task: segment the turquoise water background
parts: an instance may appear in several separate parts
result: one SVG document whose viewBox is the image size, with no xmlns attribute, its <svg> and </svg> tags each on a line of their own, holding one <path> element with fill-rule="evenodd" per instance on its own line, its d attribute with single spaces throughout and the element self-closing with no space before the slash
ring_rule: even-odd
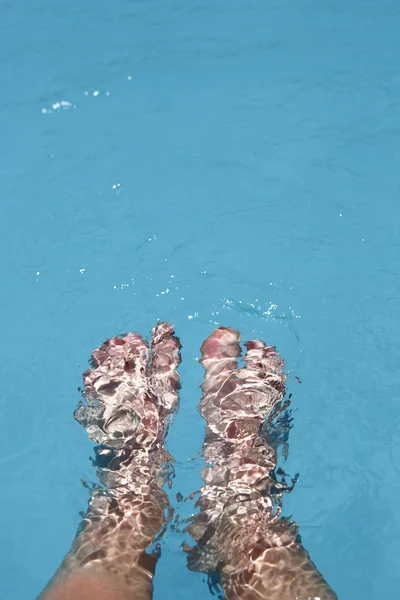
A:
<svg viewBox="0 0 400 600">
<path fill-rule="evenodd" d="M 396 598 L 400 582 L 400 468 L 399 387 L 400 127 L 400 6 L 396 0 L 158 0 L 2 1 L 0 5 L 0 148 L 1 348 L 0 444 L 1 492 L 0 598 L 10 600 L 34 599 L 67 553 L 88 498 L 80 479 L 93 480 L 90 442 L 71 415 L 80 397 L 77 390 L 91 350 L 107 337 L 133 328 L 147 335 L 158 318 L 173 321 L 183 344 L 181 407 L 167 445 L 178 461 L 171 499 L 182 518 L 194 509 L 187 503 L 179 509 L 174 494 L 188 495 L 200 485 L 198 452 L 202 442 L 203 422 L 196 410 L 200 395 L 199 347 L 216 323 L 240 328 L 244 338 L 261 337 L 278 346 L 286 360 L 294 413 L 286 471 L 301 474 L 294 492 L 285 497 L 284 508 L 299 523 L 304 545 L 341 600 Z M 188 572 L 180 546 L 185 535 L 167 532 L 155 581 L 155 600 L 209 597 L 204 576 Z"/>
</svg>

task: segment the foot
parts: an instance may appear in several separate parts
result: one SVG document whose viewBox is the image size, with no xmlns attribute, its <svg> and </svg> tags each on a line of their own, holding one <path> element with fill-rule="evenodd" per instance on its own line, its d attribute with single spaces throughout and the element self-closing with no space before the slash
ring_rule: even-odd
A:
<svg viewBox="0 0 400 600">
<path fill-rule="evenodd" d="M 318 597 L 322 600 L 332 600 L 336 597 L 312 562 L 308 554 L 300 544 L 296 525 L 280 517 L 279 504 L 276 500 L 281 491 L 274 475 L 277 462 L 276 450 L 270 442 L 265 430 L 265 423 L 280 412 L 284 406 L 285 378 L 282 361 L 275 348 L 257 340 L 246 343 L 245 367 L 239 369 L 237 359 L 241 354 L 239 332 L 233 329 L 219 328 L 212 333 L 202 346 L 202 362 L 205 373 L 200 411 L 207 423 L 203 451 L 207 465 L 202 472 L 204 483 L 198 503 L 200 511 L 188 528 L 198 547 L 189 553 L 189 568 L 206 572 L 219 571 L 227 598 L 283 600 L 304 600 Z"/>
<path fill-rule="evenodd" d="M 84 388 L 84 401 L 80 402 L 74 416 L 87 430 L 90 438 L 99 444 L 95 449 L 100 480 L 111 489 L 138 483 L 138 478 L 149 476 L 150 472 L 159 479 L 160 460 L 164 463 L 169 461 L 164 449 L 164 441 L 172 415 L 177 409 L 180 383 L 177 368 L 180 362 L 180 344 L 169 323 L 160 323 L 154 329 L 149 347 L 140 336 L 134 333 L 112 338 L 92 352 L 92 367 L 83 374 Z"/>
<path fill-rule="evenodd" d="M 146 553 L 146 549 L 161 535 L 166 523 L 165 515 L 170 509 L 168 498 L 162 488 L 169 477 L 172 460 L 164 448 L 164 441 L 170 420 L 178 405 L 179 378 L 177 368 L 180 361 L 180 344 L 169 324 L 161 323 L 153 329 L 151 342 L 148 346 L 139 335 L 133 333 L 110 339 L 92 353 L 91 368 L 83 374 L 84 385 L 83 398 L 75 412 L 75 419 L 86 428 L 90 438 L 99 444 L 95 449 L 98 478 L 101 485 L 92 487 L 89 507 L 70 550 L 44 594 L 45 599 L 48 589 L 52 593 L 79 580 L 85 580 L 89 586 L 105 581 L 113 587 L 118 598 L 150 598 L 157 555 Z"/>
</svg>

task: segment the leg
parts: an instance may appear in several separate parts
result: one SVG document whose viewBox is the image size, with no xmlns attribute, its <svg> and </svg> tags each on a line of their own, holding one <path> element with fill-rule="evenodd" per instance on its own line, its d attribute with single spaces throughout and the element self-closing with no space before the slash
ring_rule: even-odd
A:
<svg viewBox="0 0 400 600">
<path fill-rule="evenodd" d="M 301 544 L 296 525 L 279 517 L 279 485 L 273 475 L 277 460 L 276 452 L 265 433 L 265 421 L 282 409 L 285 384 L 282 362 L 275 349 L 257 341 L 248 342 L 244 368 L 238 369 L 236 358 L 240 355 L 239 334 L 236 330 L 221 328 L 214 331 L 202 346 L 202 362 L 205 372 L 200 410 L 206 421 L 206 431 L 203 449 L 207 464 L 202 473 L 204 483 L 198 503 L 200 511 L 188 528 L 198 547 L 189 553 L 189 568 L 206 572 L 219 571 L 227 599 L 309 600 L 316 598 L 323 600 L 335 600 L 336 596 L 324 579 Z"/>
<path fill-rule="evenodd" d="M 87 430 L 90 437 L 99 444 L 95 449 L 97 471 L 100 484 L 91 490 L 89 506 L 69 553 L 41 596 L 39 600 L 150 600 L 152 593 L 152 581 L 157 560 L 156 554 L 147 554 L 146 549 L 158 539 L 165 523 L 165 512 L 170 511 L 168 499 L 162 488 L 168 477 L 168 466 L 172 460 L 164 448 L 164 440 L 170 417 L 178 405 L 179 378 L 176 370 L 180 359 L 180 344 L 169 325 L 163 322 L 154 329 L 149 349 L 140 336 L 133 334 L 120 338 L 113 338 L 92 353 L 92 368 L 84 373 L 84 402 L 80 402 L 74 416 Z"/>
</svg>

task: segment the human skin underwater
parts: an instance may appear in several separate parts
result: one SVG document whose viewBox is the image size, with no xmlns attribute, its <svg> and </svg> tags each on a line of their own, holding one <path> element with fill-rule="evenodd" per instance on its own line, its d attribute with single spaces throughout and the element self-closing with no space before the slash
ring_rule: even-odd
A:
<svg viewBox="0 0 400 600">
<path fill-rule="evenodd" d="M 149 344 L 136 333 L 111 338 L 93 352 L 89 369 L 83 374 L 84 392 L 74 416 L 95 442 L 95 463 L 99 483 L 90 490 L 89 505 L 69 552 L 38 600 L 151 600 L 153 589 L 153 579 L 159 554 L 159 542 L 172 515 L 172 510 L 164 486 L 172 481 L 173 459 L 165 449 L 165 440 L 172 417 L 178 408 L 180 343 L 171 326 L 166 322 L 155 325 Z M 243 368 L 239 368 L 237 360 L 241 353 L 239 331 L 221 327 L 212 332 L 201 347 L 204 378 L 200 411 L 206 422 L 205 438 L 202 451 L 207 463 L 202 472 L 203 482 L 197 503 L 199 510 L 190 520 L 186 528 L 193 538 L 193 545 L 186 547 L 189 568 L 211 575 L 217 573 L 227 600 L 333 600 L 338 598 L 316 567 L 301 542 L 296 524 L 280 516 L 279 504 L 280 486 L 274 473 L 277 466 L 277 452 L 264 426 L 285 409 L 285 376 L 282 361 L 275 348 L 257 340 L 247 342 Z"/>
</svg>

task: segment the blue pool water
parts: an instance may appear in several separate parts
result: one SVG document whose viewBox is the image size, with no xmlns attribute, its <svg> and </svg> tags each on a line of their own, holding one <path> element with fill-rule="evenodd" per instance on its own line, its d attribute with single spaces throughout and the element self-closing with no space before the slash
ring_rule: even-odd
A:
<svg viewBox="0 0 400 600">
<path fill-rule="evenodd" d="M 301 474 L 294 492 L 285 498 L 285 511 L 300 524 L 304 545 L 341 600 L 395 598 L 400 584 L 400 466 L 399 388 L 400 122 L 400 9 L 397 0 L 212 0 L 88 0 L 59 3 L 48 0 L 2 1 L 0 7 L 1 96 L 0 111 L 2 393 L 0 397 L 1 512 L 0 597 L 9 600 L 34 599 L 67 552 L 88 497 L 79 479 L 94 480 L 90 466 L 91 444 L 71 415 L 79 398 L 77 389 L 91 349 L 111 335 L 133 328 L 147 334 L 158 318 L 174 322 L 183 345 L 181 408 L 167 445 L 178 461 L 173 491 L 188 495 L 200 485 L 198 452 L 202 442 L 203 423 L 196 410 L 202 373 L 197 361 L 200 345 L 215 323 L 241 328 L 244 338 L 263 337 L 278 347 L 286 359 L 295 414 L 286 471 Z M 185 537 L 167 532 L 155 582 L 155 600 L 209 597 L 203 576 L 189 572 L 180 545 Z M 187 503 L 180 517 L 187 517 L 193 509 Z"/>
</svg>

